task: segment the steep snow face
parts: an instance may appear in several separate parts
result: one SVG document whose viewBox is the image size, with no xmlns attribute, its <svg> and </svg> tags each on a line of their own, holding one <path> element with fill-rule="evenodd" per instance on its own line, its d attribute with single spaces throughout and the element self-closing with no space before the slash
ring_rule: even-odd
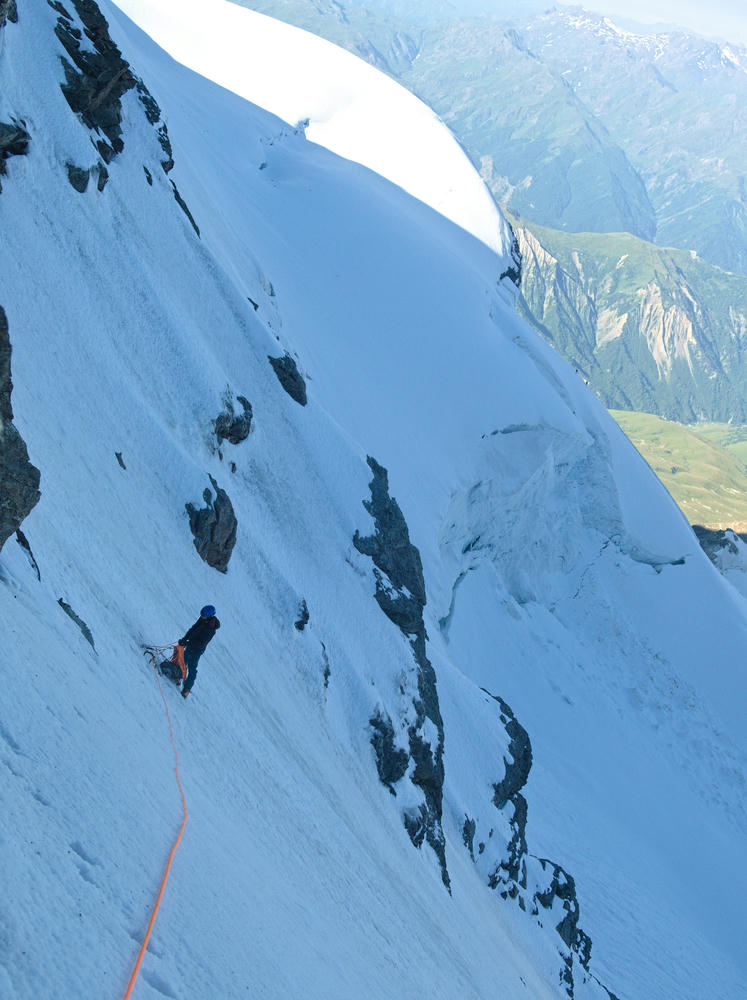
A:
<svg viewBox="0 0 747 1000">
<path fill-rule="evenodd" d="M 375 173 L 307 141 L 303 133 L 173 62 L 110 4 L 102 5 L 113 36 L 108 41 L 90 0 L 63 5 L 20 4 L 19 21 L 1 29 L 0 120 L 24 119 L 31 137 L 26 155 L 9 159 L 0 197 L 4 307 L 13 349 L 14 419 L 41 474 L 41 501 L 22 524 L 37 566 L 11 538 L 0 555 L 0 605 L 7 626 L 1 663 L 0 990 L 14 1000 L 121 993 L 180 814 L 162 706 L 140 645 L 178 638 L 206 601 L 216 605 L 223 626 L 204 656 L 190 703 L 167 689 L 191 816 L 142 974 L 143 995 L 294 998 L 549 997 L 721 1000 L 737 996 L 745 976 L 740 904 L 744 894 L 744 602 L 718 577 L 672 502 L 582 382 L 514 314 L 500 255 Z M 221 489 L 231 500 L 239 531 L 225 574 L 200 560 L 185 505 L 199 509 Z M 251 432 L 224 437 L 244 399 L 251 407 Z M 75 100 L 90 84 L 98 97 L 74 113 L 60 86 Z M 82 81 L 64 72 L 80 39 Z"/>
<path fill-rule="evenodd" d="M 500 253 L 509 253 L 510 231 L 488 191 L 454 137 L 427 106 L 386 75 L 342 49 L 310 33 L 223 0 L 118 0 L 118 6 L 180 62 L 233 92 L 273 112 L 290 124 L 303 123 L 308 138 L 345 157 L 366 165 L 454 221 Z"/>
</svg>

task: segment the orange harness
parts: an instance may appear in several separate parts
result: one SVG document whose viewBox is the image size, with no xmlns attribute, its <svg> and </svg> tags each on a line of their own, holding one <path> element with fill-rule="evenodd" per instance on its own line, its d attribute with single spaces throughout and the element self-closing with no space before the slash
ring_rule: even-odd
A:
<svg viewBox="0 0 747 1000">
<path fill-rule="evenodd" d="M 170 660 L 179 666 L 182 676 L 182 681 L 186 680 L 187 672 L 184 657 L 184 647 L 178 644 L 174 646 L 174 652 Z"/>
</svg>

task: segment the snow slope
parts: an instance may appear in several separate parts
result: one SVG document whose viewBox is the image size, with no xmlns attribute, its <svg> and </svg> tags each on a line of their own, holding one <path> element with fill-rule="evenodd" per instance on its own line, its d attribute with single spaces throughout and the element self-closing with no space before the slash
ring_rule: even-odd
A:
<svg viewBox="0 0 747 1000">
<path fill-rule="evenodd" d="M 712 567 L 671 500 L 581 381 L 514 315 L 500 257 L 479 240 L 383 178 L 308 141 L 303 133 L 170 60 L 111 4 L 101 4 L 114 39 L 161 107 L 177 164 L 168 178 L 159 166 L 164 152 L 134 88 L 122 96 L 124 149 L 108 163 L 109 183 L 78 193 L 68 182 L 65 164 L 96 165 L 91 135 L 63 97 L 56 9 L 20 4 L 18 24 L 0 29 L 0 120 L 23 115 L 33 136 L 28 156 L 9 159 L 0 202 L 5 306 L 13 345 L 14 418 L 42 475 L 42 500 L 23 524 L 42 578 L 11 539 L 0 554 L 0 604 L 7 624 L 0 707 L 0 994 L 11 999 L 121 996 L 180 815 L 163 708 L 139 644 L 175 640 L 208 600 L 224 624 L 205 655 L 190 703 L 168 689 L 190 818 L 135 996 L 463 998 L 567 996 L 569 961 L 576 998 L 607 996 L 597 979 L 622 1000 L 736 998 L 744 982 L 743 925 L 745 605 Z M 425 796 L 412 761 L 391 792 L 378 778 L 370 721 L 377 712 L 393 720 L 395 747 L 406 752 L 410 728 L 438 743 L 433 721 L 416 719 L 419 684 L 410 644 L 372 598 L 383 577 L 352 539 L 371 535 L 369 454 L 382 464 L 422 559 L 427 596 L 424 619 L 443 723 L 443 839 L 451 891 L 430 841 L 416 850 L 402 820 L 417 817 Z M 225 576 L 201 562 L 192 543 L 184 504 L 198 504 L 211 475 L 229 494 L 238 518 L 238 541 Z M 494 798 L 512 757 L 505 721 L 511 709 L 532 740 L 524 887 L 500 868 L 517 830 L 518 799 L 496 809 Z M 544 858 L 572 873 L 593 955 L 585 970 L 555 930 L 563 907 L 530 913 Z M 252 401 L 254 429 L 245 443 L 218 447 L 212 426 L 228 391 Z M 283 391 L 266 357 L 293 354 L 307 380 L 309 403 L 303 409 Z M 91 627 L 95 650 L 57 603 L 61 597 Z M 201 231 L 199 238 L 173 196 L 172 177 Z M 303 598 L 312 618 L 303 633 L 293 627 Z M 474 822 L 471 852 L 465 844 L 465 818 Z"/>
<path fill-rule="evenodd" d="M 456 140 L 430 109 L 398 83 L 350 53 L 310 33 L 223 0 L 118 0 L 118 6 L 177 60 L 233 92 L 273 112 L 289 124 L 305 123 L 308 138 L 345 157 L 366 165 L 425 202 L 499 252 L 508 252 L 510 232 L 492 197 Z"/>
</svg>

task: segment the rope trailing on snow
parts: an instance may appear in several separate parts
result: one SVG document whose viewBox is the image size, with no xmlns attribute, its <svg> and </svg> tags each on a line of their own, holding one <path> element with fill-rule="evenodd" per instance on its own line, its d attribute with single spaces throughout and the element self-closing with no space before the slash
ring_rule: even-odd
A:
<svg viewBox="0 0 747 1000">
<path fill-rule="evenodd" d="M 161 686 L 156 663 L 156 654 L 171 647 L 172 643 L 167 646 L 151 647 L 147 650 L 145 655 L 150 657 L 159 690 L 167 718 L 171 743 L 175 759 L 175 773 L 183 808 L 183 818 L 181 826 L 168 858 L 165 870 L 155 902 L 147 929 L 132 973 L 123 1000 L 128 1000 L 131 996 L 151 935 L 169 876 L 174 856 L 182 837 L 188 818 L 185 795 L 180 781 L 179 770 L 179 758 L 175 743 L 173 729 L 167 703 Z"/>
</svg>

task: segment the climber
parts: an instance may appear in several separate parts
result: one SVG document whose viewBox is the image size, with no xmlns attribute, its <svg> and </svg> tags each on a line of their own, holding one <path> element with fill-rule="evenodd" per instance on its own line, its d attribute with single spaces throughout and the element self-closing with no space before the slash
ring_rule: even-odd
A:
<svg viewBox="0 0 747 1000">
<path fill-rule="evenodd" d="M 201 610 L 199 619 L 192 625 L 183 638 L 179 640 L 179 645 L 185 647 L 185 665 L 188 672 L 181 691 L 184 698 L 188 696 L 195 682 L 198 662 L 206 647 L 220 626 L 220 622 L 215 615 L 215 607 L 211 605 L 206 605 Z"/>
</svg>

